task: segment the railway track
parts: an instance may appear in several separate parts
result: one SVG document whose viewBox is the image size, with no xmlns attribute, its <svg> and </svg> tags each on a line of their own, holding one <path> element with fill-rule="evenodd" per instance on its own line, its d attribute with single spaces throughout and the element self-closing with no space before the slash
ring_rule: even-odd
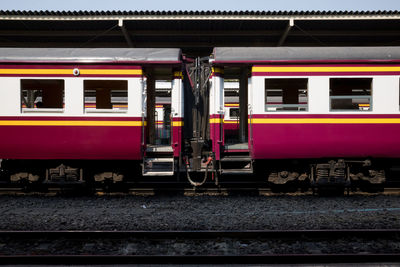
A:
<svg viewBox="0 0 400 267">
<path fill-rule="evenodd" d="M 27 190 L 21 187 L 14 187 L 0 188 L 0 195 L 37 195 L 52 196 L 60 194 L 73 194 L 96 195 L 101 196 L 105 195 L 109 196 L 118 195 L 147 195 L 170 194 L 191 196 L 206 195 L 223 195 L 225 196 L 239 194 L 271 196 L 285 195 L 298 196 L 312 195 L 314 194 L 312 190 L 308 190 L 303 192 L 301 191 L 276 192 L 267 187 L 252 187 L 248 186 L 244 187 L 204 187 L 200 188 L 186 187 L 164 187 L 145 186 L 141 187 L 133 187 L 123 190 L 105 190 L 102 188 L 97 188 L 92 191 L 76 191 L 59 187 L 55 187 L 44 190 Z M 400 187 L 389 187 L 380 192 L 373 192 L 353 191 L 345 192 L 345 195 L 374 195 L 378 194 L 383 195 L 400 195 Z"/>
<path fill-rule="evenodd" d="M 378 240 L 400 244 L 400 229 L 350 229 L 348 230 L 295 230 L 273 231 L 49 231 L 0 231 L 0 239 L 2 246 L 0 257 L 0 264 L 121 264 L 138 263 L 157 264 L 164 263 L 179 264 L 190 263 L 194 264 L 207 263 L 300 263 L 357 263 L 396 262 L 400 261 L 400 252 L 395 249 L 391 251 L 381 251 L 368 248 L 360 248 L 356 251 L 352 251 L 345 247 L 340 250 L 324 251 L 310 251 L 300 249 L 294 250 L 291 246 L 298 247 L 302 244 L 313 244 L 317 247 L 324 242 L 336 242 L 349 243 L 370 244 Z M 261 249 L 254 249 L 252 253 L 242 247 L 243 243 L 248 247 L 254 244 Z M 269 244 L 269 249 L 265 249 L 265 244 Z M 276 248 L 271 247 L 275 244 Z"/>
</svg>

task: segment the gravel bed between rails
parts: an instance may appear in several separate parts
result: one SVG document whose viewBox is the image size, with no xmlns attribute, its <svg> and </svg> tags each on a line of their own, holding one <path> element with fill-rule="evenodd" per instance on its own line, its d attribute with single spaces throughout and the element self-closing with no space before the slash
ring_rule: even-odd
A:
<svg viewBox="0 0 400 267">
<path fill-rule="evenodd" d="M 400 196 L 389 196 L 378 195 L 370 196 L 319 197 L 311 196 L 278 196 L 274 197 L 254 196 L 115 196 L 79 197 L 17 196 L 0 196 L 0 230 L 241 230 L 282 229 L 343 229 L 358 228 L 362 229 L 375 228 L 400 228 Z"/>
</svg>

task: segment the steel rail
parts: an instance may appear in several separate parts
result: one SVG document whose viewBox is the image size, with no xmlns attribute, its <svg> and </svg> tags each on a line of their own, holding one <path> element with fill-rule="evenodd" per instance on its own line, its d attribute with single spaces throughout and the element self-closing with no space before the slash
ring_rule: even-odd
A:
<svg viewBox="0 0 400 267">
<path fill-rule="evenodd" d="M 25 264 L 29 265 L 36 264 L 60 264 L 64 265 L 73 264 L 158 264 L 306 264 L 329 263 L 382 263 L 399 262 L 400 258 L 400 254 L 290 254 L 251 254 L 249 255 L 163 255 L 14 255 L 10 256 L 0 255 L 0 265 L 19 264 Z"/>
<path fill-rule="evenodd" d="M 0 231 L 0 240 L 7 240 L 34 240 L 39 243 L 42 239 L 47 243 L 52 240 L 75 241 L 80 240 L 92 242 L 97 239 L 112 240 L 127 240 L 131 239 L 148 240 L 221 240 L 222 238 L 244 240 L 266 240 L 293 241 L 306 239 L 307 242 L 345 238 L 380 239 L 386 239 L 395 240 L 400 239 L 400 229 L 335 229 L 333 230 L 257 230 L 235 231 L 119 231 Z M 0 255 L 0 264 L 131 264 L 135 263 L 158 264 L 185 264 L 189 263 L 196 264 L 214 264 L 218 263 L 233 264 L 288 263 L 347 263 L 400 262 L 400 253 L 362 253 L 304 254 L 296 254 L 292 253 L 276 254 L 216 255 L 131 255 L 108 255 L 105 251 L 103 255 L 91 254 L 51 255 L 33 255 L 29 254 L 19 255 Z"/>
<path fill-rule="evenodd" d="M 22 188 L 0 188 L 0 195 L 16 195 L 21 196 L 38 195 L 53 196 L 60 193 L 65 194 L 96 195 L 100 196 L 105 195 L 113 196 L 114 195 L 146 195 L 169 194 L 179 194 L 191 196 L 192 195 L 226 195 L 235 194 L 233 195 L 241 194 L 246 195 L 246 194 L 270 196 L 288 195 L 295 196 L 300 196 L 311 195 L 314 193 L 310 190 L 306 191 L 275 191 L 267 187 L 252 187 L 248 186 L 244 187 L 202 187 L 198 188 L 188 187 L 173 187 L 169 186 L 155 187 L 151 187 L 149 186 L 126 188 L 122 190 L 115 189 L 115 190 L 106 191 L 102 188 L 97 188 L 93 191 L 73 191 L 73 189 L 57 188 L 48 188 L 48 190 L 26 191 Z M 371 192 L 359 191 L 349 191 L 349 195 L 400 195 L 400 188 L 389 187 L 384 189 L 384 191 Z M 346 191 L 344 195 L 347 195 Z"/>
<path fill-rule="evenodd" d="M 400 239 L 400 229 L 325 229 L 323 230 L 186 230 L 182 231 L 178 230 L 158 231 L 104 231 L 103 230 L 95 231 L 66 230 L 56 231 L 0 231 L 0 238 L 38 239 L 53 238 L 75 239 L 79 238 L 86 239 L 92 238 L 117 239 L 137 238 L 158 239 L 169 239 L 173 238 L 192 239 L 208 239 L 225 238 L 248 239 L 271 239 L 282 238 L 286 239 L 307 238 L 314 238 L 318 239 L 331 238 L 355 237 L 370 238 L 383 238 Z"/>
</svg>

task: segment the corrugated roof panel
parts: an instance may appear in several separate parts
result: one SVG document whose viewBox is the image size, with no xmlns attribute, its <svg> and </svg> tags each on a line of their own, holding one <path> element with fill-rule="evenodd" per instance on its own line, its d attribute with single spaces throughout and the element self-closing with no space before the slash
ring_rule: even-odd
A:
<svg viewBox="0 0 400 267">
<path fill-rule="evenodd" d="M 261 11 L 257 10 L 245 11 L 227 11 L 209 10 L 207 11 L 191 10 L 162 11 L 158 10 L 134 11 L 112 11 L 108 10 L 102 11 L 89 11 L 85 10 L 77 11 L 57 11 L 45 10 L 39 11 L 35 10 L 31 11 L 19 10 L 0 10 L 0 15 L 21 15 L 21 14 L 29 16 L 84 16 L 112 16 L 125 15 L 123 16 L 132 15 L 222 15 L 237 16 L 246 15 L 259 16 L 272 15 L 276 16 L 299 15 L 307 16 L 308 15 L 400 15 L 400 10 L 389 10 L 367 11 L 290 11 Z"/>
</svg>

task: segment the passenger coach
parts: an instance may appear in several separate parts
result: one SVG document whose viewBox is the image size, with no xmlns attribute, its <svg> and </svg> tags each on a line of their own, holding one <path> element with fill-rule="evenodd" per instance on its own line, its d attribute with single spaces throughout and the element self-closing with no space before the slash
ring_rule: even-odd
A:
<svg viewBox="0 0 400 267">
<path fill-rule="evenodd" d="M 250 48 L 215 48 L 211 62 L 214 72 L 210 97 L 210 119 L 214 149 L 218 160 L 232 162 L 241 150 L 243 159 L 244 152 L 248 151 L 255 168 L 267 177 L 272 184 L 284 184 L 290 181 L 305 180 L 318 184 L 337 184 L 345 185 L 362 181 L 367 183 L 380 184 L 385 180 L 385 170 L 390 165 L 396 164 L 400 158 L 400 115 L 399 88 L 400 66 L 400 47 L 308 47 Z M 234 143 L 227 143 L 223 137 L 225 131 L 231 131 L 222 123 L 224 115 L 220 109 L 228 98 L 224 93 L 224 79 L 235 79 L 240 83 L 239 96 L 240 123 L 242 131 Z M 246 163 L 241 166 L 244 172 L 250 165 Z M 232 171 L 231 164 L 226 171 Z M 221 172 L 224 173 L 223 163 Z"/>
<path fill-rule="evenodd" d="M 111 180 L 112 182 L 121 181 L 125 171 L 139 171 L 138 167 L 145 157 L 148 146 L 157 146 L 156 134 L 157 120 L 155 115 L 157 102 L 156 81 L 163 80 L 170 83 L 168 109 L 176 124 L 174 129 L 168 129 L 175 132 L 173 143 L 169 142 L 163 147 L 173 160 L 174 154 L 179 154 L 181 138 L 179 137 L 182 117 L 183 102 L 180 98 L 182 94 L 181 54 L 179 49 L 97 49 L 31 48 L 0 48 L 0 158 L 4 159 L 2 163 L 12 181 L 28 180 L 32 182 L 44 177 L 46 182 L 66 181 L 83 182 L 83 171 L 97 181 Z"/>
<path fill-rule="evenodd" d="M 357 187 L 372 186 L 381 187 L 390 173 L 399 169 L 400 140 L 397 136 L 400 130 L 400 49 L 396 47 L 260 47 L 256 48 L 215 48 L 210 59 L 183 60 L 180 49 L 46 49 L 0 48 L 0 152 L 2 176 L 14 182 L 77 183 L 88 181 L 117 183 L 140 176 L 178 176 L 185 173 L 190 183 L 196 187 L 212 177 L 216 181 L 229 175 L 252 175 L 277 186 L 292 184 L 304 187 L 313 186 Z"/>
</svg>

